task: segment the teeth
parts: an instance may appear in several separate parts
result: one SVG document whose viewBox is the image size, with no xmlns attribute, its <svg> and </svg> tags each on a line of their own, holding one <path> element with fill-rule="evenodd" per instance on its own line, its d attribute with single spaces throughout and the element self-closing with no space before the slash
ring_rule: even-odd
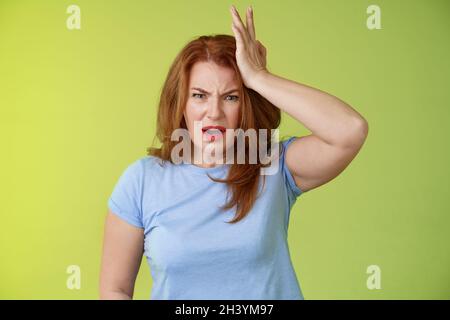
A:
<svg viewBox="0 0 450 320">
<path fill-rule="evenodd" d="M 222 133 L 221 130 L 217 129 L 208 129 L 206 132 L 210 134 L 220 134 Z"/>
</svg>

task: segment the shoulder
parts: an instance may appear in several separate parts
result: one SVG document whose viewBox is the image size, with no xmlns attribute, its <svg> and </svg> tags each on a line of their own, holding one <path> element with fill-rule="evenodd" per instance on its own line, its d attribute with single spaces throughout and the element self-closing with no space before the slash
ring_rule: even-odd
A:
<svg viewBox="0 0 450 320">
<path fill-rule="evenodd" d="M 162 168 L 164 162 L 159 158 L 152 156 L 147 155 L 136 159 L 127 165 L 124 170 L 122 174 L 122 179 L 142 180 L 149 175 L 153 175 Z"/>
<path fill-rule="evenodd" d="M 146 174 L 150 174 L 154 175 L 161 171 L 165 168 L 170 165 L 170 162 L 166 161 L 164 161 L 160 158 L 159 158 L 155 156 L 147 155 L 140 158 L 135 161 L 136 166 L 140 167 L 140 168 L 143 172 L 144 176 Z"/>
<path fill-rule="evenodd" d="M 298 137 L 294 136 L 286 137 L 284 137 L 277 142 L 276 147 L 277 152 L 275 152 L 274 157 L 274 159 L 277 159 L 280 165 L 280 166 L 284 166 L 285 162 L 286 152 L 289 146 L 289 145 Z"/>
<path fill-rule="evenodd" d="M 289 137 L 284 138 L 280 141 L 281 147 L 281 152 L 284 153 L 289 145 L 298 137 L 294 136 L 291 136 Z"/>
<path fill-rule="evenodd" d="M 303 191 L 299 187 L 295 179 L 293 174 L 288 166 L 287 158 L 286 155 L 289 145 L 299 137 L 296 136 L 292 136 L 281 140 L 281 148 L 280 165 L 282 169 L 281 172 L 282 172 L 290 192 L 290 197 L 294 198 L 298 197 Z"/>
<path fill-rule="evenodd" d="M 146 155 L 135 160 L 130 166 L 134 167 L 137 175 L 142 178 L 142 184 L 149 186 L 156 181 L 160 182 L 175 169 L 176 166 L 169 161 L 165 161 L 158 157 L 149 155 Z"/>
<path fill-rule="evenodd" d="M 141 157 L 136 159 L 132 162 L 129 164 L 129 168 L 135 170 L 141 170 L 141 171 L 155 167 L 163 167 L 166 163 L 167 162 L 155 156 L 147 155 Z"/>
</svg>

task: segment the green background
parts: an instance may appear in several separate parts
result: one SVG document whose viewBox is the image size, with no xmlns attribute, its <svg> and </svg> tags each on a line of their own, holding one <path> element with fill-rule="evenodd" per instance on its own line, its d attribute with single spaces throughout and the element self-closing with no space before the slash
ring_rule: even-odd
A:
<svg viewBox="0 0 450 320">
<path fill-rule="evenodd" d="M 450 1 L 371 1 L 294 0 L 290 1 L 233 1 L 240 13 L 251 3 L 254 8 L 257 38 L 268 48 L 268 68 L 273 73 L 329 92 L 350 104 L 369 121 L 369 135 L 361 152 L 341 175 L 327 184 L 302 195 L 293 208 L 289 230 L 291 256 L 305 299 L 450 299 L 449 170 L 450 156 L 449 149 L 450 5 Z M 171 62 L 185 43 L 202 34 L 231 33 L 230 1 L 10 1 L 0 0 L 0 198 L 0 299 L 97 299 L 104 216 L 107 210 L 107 200 L 119 176 L 128 164 L 144 154 L 154 135 L 158 96 Z M 144 258 L 136 284 L 135 299 L 149 299 L 152 281 Z M 283 115 L 280 135 L 304 135 L 310 132 L 288 115 Z M 66 29 L 67 8 L 72 3 L 81 7 L 81 30 Z M 368 30 L 366 9 L 372 3 L 381 7 L 381 30 Z M 66 269 L 70 264 L 81 267 L 81 290 L 68 290 Z M 366 285 L 368 265 L 378 265 L 381 269 L 381 290 L 369 290 Z"/>
</svg>

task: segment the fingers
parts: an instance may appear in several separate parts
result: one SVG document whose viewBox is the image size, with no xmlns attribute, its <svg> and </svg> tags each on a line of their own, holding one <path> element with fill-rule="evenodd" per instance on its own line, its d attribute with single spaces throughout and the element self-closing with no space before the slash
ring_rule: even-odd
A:
<svg viewBox="0 0 450 320">
<path fill-rule="evenodd" d="M 251 39 L 254 40 L 256 40 L 255 30 L 254 23 L 253 13 L 253 9 L 250 5 L 250 7 L 248 7 L 246 15 L 247 19 L 247 29 Z"/>
<path fill-rule="evenodd" d="M 245 44 L 241 31 L 232 23 L 231 27 L 232 27 L 236 40 L 236 44 L 237 50 L 246 48 Z"/>
<path fill-rule="evenodd" d="M 237 28 L 240 32 L 240 34 L 242 39 L 246 44 L 249 40 L 249 36 L 250 37 L 245 26 L 244 25 L 236 8 L 235 8 L 233 4 L 230 9 L 232 14 L 233 23 L 236 29 Z"/>
</svg>

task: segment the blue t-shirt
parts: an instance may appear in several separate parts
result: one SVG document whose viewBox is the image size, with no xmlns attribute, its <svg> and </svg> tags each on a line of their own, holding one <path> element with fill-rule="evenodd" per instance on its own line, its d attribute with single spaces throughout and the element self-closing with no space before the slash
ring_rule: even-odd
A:
<svg viewBox="0 0 450 320">
<path fill-rule="evenodd" d="M 191 164 L 173 164 L 167 161 L 161 166 L 161 160 L 153 156 L 145 156 L 130 164 L 120 177 L 108 201 L 108 205 L 112 212 L 130 224 L 145 230 L 144 253 L 149 265 L 153 282 L 150 299 L 247 299 L 268 299 L 301 300 L 303 295 L 292 264 L 288 247 L 287 235 L 290 211 L 296 199 L 302 193 L 285 164 L 285 149 L 296 137 L 279 142 L 282 146 L 277 174 L 267 175 L 264 189 L 245 218 L 235 224 L 225 223 L 235 216 L 235 208 L 221 212 L 219 207 L 228 200 L 226 184 L 210 180 L 207 173 L 214 177 L 225 178 L 230 165 L 226 164 L 208 168 L 204 168 Z M 259 193 L 263 178 L 261 175 Z"/>
</svg>

